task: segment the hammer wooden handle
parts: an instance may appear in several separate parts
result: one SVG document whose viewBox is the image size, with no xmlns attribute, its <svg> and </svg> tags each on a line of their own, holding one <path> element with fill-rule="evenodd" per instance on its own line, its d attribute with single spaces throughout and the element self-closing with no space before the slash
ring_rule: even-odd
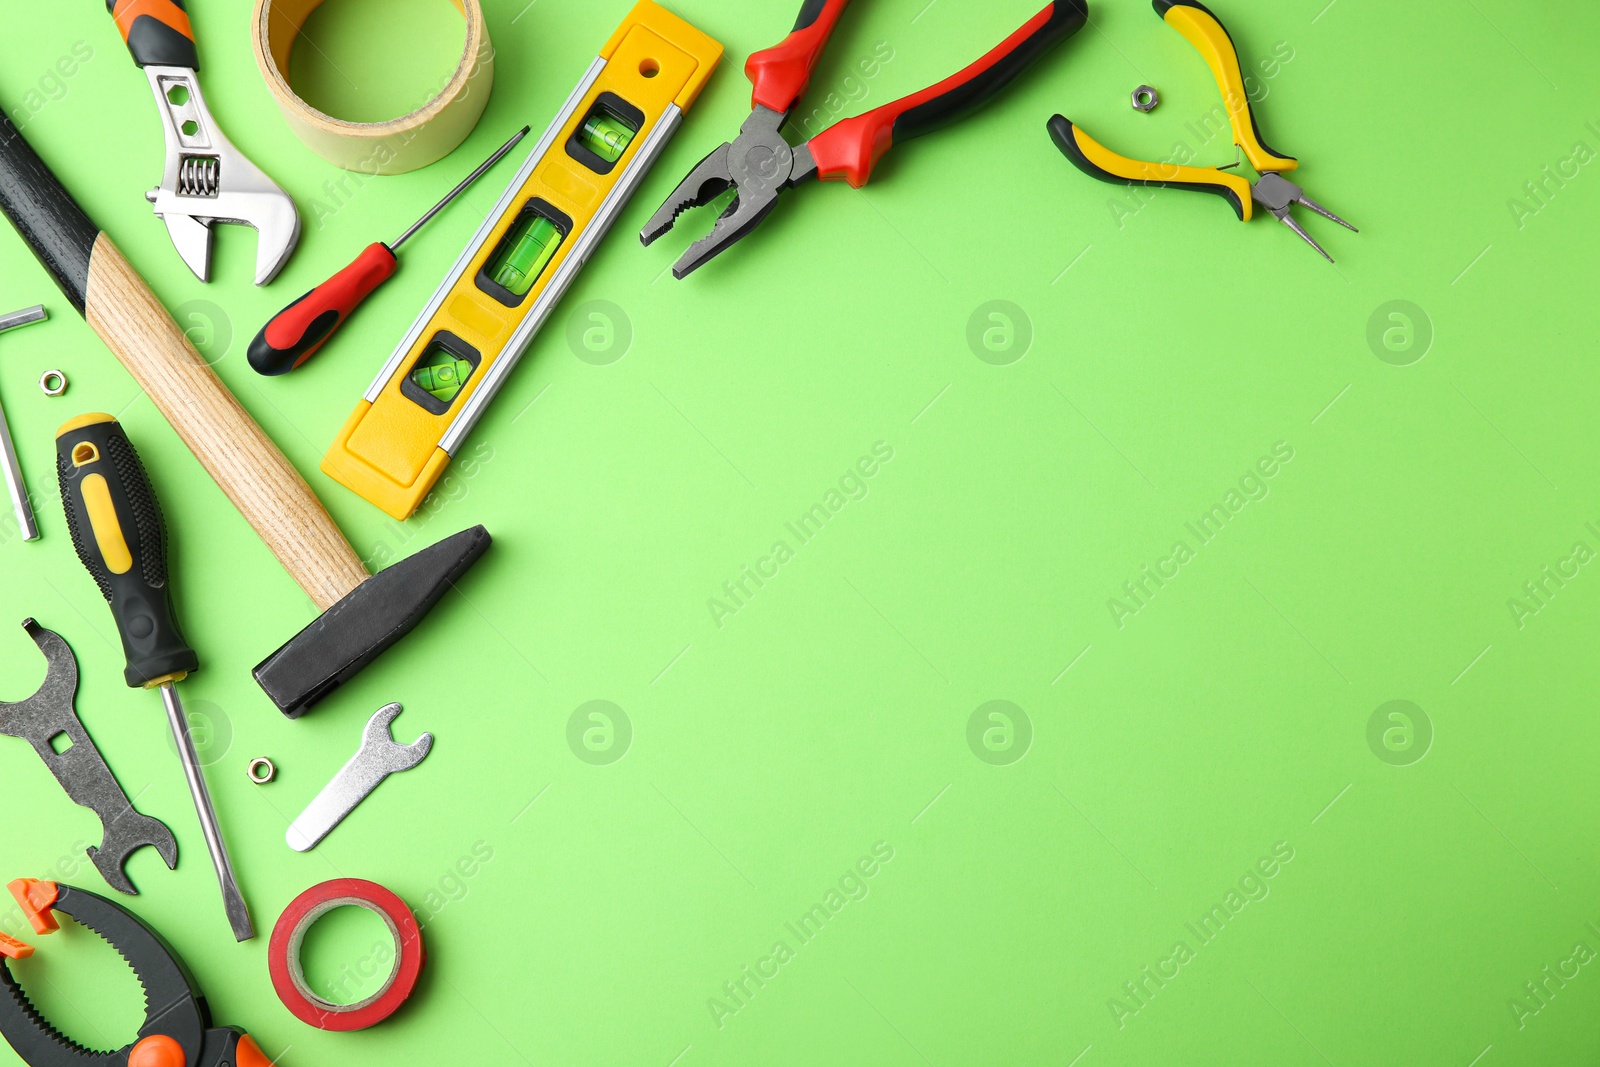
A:
<svg viewBox="0 0 1600 1067">
<path fill-rule="evenodd" d="M 105 234 L 100 232 L 10 122 L 0 112 L 0 206 L 69 299 L 126 368 L 232 502 L 319 609 L 324 611 L 369 577 L 366 568 L 300 474 L 218 378 L 140 276 Z"/>
<path fill-rule="evenodd" d="M 242 515 L 320 610 L 326 610 L 369 577 L 364 565 L 301 475 L 225 386 L 137 273 L 103 232 L 97 236 L 89 266 L 85 319 L 122 363 Z"/>
</svg>

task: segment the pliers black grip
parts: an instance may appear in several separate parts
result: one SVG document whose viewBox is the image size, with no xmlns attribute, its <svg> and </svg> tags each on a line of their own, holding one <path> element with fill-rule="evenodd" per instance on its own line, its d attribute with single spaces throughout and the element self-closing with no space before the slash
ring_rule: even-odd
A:
<svg viewBox="0 0 1600 1067">
<path fill-rule="evenodd" d="M 708 236 L 694 243 L 673 266 L 674 276 L 683 278 L 753 230 L 776 205 L 778 193 L 812 179 L 865 185 L 881 157 L 895 144 L 934 131 L 986 105 L 1040 57 L 1087 23 L 1087 0 L 1054 0 L 982 57 L 955 74 L 920 91 L 835 124 L 799 144 L 792 144 L 780 131 L 806 89 L 813 70 L 849 0 L 806 0 L 792 32 L 779 44 L 751 55 L 744 68 L 753 85 L 752 110 L 735 139 L 718 146 L 696 166 L 643 228 L 640 240 L 647 246 L 668 231 L 683 211 L 708 204 L 732 187 L 737 193 Z"/>
<path fill-rule="evenodd" d="M 1046 125 L 1054 143 L 1079 170 L 1102 181 L 1115 184 L 1171 187 L 1211 193 L 1224 199 L 1242 221 L 1249 221 L 1258 204 L 1332 262 L 1332 256 L 1292 217 L 1291 208 L 1297 204 L 1353 231 L 1357 228 L 1305 195 L 1303 188 L 1283 176 L 1298 169 L 1299 160 L 1270 148 L 1264 141 L 1251 106 L 1250 93 L 1233 40 L 1217 15 L 1198 0 L 1151 0 L 1155 13 L 1187 39 L 1206 61 L 1221 92 L 1236 146 L 1260 176 L 1254 183 L 1226 167 L 1200 167 L 1128 158 L 1102 145 L 1079 126 L 1058 113 Z"/>
</svg>

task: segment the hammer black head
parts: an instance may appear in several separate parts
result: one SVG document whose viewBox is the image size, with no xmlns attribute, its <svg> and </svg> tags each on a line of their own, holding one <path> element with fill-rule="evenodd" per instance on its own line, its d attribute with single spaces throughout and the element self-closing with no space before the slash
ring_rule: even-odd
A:
<svg viewBox="0 0 1600 1067">
<path fill-rule="evenodd" d="M 460 532 L 385 569 L 363 582 L 255 668 L 254 677 L 274 703 L 288 718 L 297 718 L 409 632 L 456 581 L 484 554 L 492 539 L 482 525 Z"/>
</svg>

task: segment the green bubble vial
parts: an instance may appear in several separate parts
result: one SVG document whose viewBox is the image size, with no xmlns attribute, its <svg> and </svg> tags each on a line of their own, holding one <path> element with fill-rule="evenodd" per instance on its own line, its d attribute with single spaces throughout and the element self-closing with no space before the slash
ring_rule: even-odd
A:
<svg viewBox="0 0 1600 1067">
<path fill-rule="evenodd" d="M 551 220 L 532 211 L 524 213 L 500 245 L 488 266 L 487 275 L 494 283 L 518 298 L 525 296 L 554 256 L 564 237 L 563 231 Z"/>
<path fill-rule="evenodd" d="M 441 345 L 436 344 L 417 362 L 410 375 L 410 380 L 419 388 L 443 403 L 450 404 L 460 392 L 474 368 L 469 361 L 461 359 Z"/>
<path fill-rule="evenodd" d="M 608 164 L 615 164 L 621 157 L 637 133 L 637 128 L 605 107 L 599 105 L 587 116 L 578 133 L 577 139 L 580 144 Z"/>
</svg>

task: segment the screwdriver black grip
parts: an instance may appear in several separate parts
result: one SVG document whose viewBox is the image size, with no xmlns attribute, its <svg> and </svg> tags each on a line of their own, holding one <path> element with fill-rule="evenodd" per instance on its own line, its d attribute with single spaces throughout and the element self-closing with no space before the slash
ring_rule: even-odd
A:
<svg viewBox="0 0 1600 1067">
<path fill-rule="evenodd" d="M 166 532 L 163 517 L 142 463 L 119 423 L 110 414 L 90 413 L 69 421 L 57 433 L 57 470 L 66 519 L 76 552 L 111 607 L 127 660 L 124 678 L 129 687 L 145 688 L 180 679 L 198 667 L 197 655 L 183 637 L 172 610 L 166 552 Z"/>
</svg>

